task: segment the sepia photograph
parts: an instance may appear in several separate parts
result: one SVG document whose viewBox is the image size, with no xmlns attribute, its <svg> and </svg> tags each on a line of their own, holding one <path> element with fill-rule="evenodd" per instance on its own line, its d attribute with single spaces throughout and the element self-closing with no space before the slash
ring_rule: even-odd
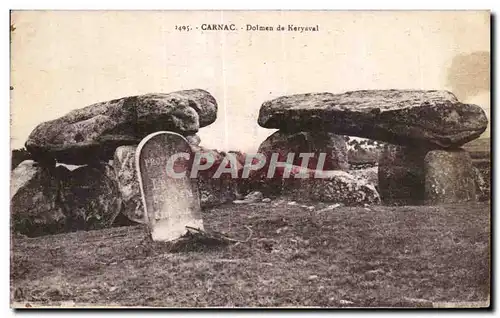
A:
<svg viewBox="0 0 500 318">
<path fill-rule="evenodd" d="M 10 10 L 10 307 L 14 309 L 67 308 L 314 308 L 337 309 L 402 308 L 421 309 L 464 308 L 491 309 L 491 120 L 491 53 L 492 13 L 486 10 L 439 11 L 231 10 Z"/>
</svg>

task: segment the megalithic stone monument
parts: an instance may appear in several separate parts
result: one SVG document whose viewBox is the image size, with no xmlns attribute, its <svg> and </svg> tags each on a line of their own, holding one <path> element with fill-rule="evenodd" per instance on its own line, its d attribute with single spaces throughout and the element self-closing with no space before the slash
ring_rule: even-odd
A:
<svg viewBox="0 0 500 318">
<path fill-rule="evenodd" d="M 152 239 L 156 241 L 170 241 L 178 238 L 186 233 L 186 226 L 203 229 L 199 194 L 196 179 L 190 179 L 190 173 L 194 157 L 190 146 L 185 138 L 176 133 L 161 131 L 146 136 L 140 143 L 136 151 L 136 165 L 145 213 L 146 222 L 149 227 Z"/>
</svg>

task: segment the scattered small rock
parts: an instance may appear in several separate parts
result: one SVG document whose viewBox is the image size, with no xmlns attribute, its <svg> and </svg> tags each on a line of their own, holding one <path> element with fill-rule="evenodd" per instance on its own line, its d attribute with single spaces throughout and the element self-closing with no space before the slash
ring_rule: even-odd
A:
<svg viewBox="0 0 500 318">
<path fill-rule="evenodd" d="M 291 205 L 293 205 L 291 206 L 298 204 L 294 201 L 291 201 L 286 204 Z"/>
<path fill-rule="evenodd" d="M 270 198 L 264 198 L 263 200 L 262 198 L 262 202 L 268 203 L 272 201 L 271 200 Z"/>
<path fill-rule="evenodd" d="M 318 276 L 316 275 L 310 275 L 308 278 L 308 280 L 314 280 L 318 278 Z"/>
<path fill-rule="evenodd" d="M 341 204 L 337 204 L 339 203 L 331 205 L 330 205 L 327 207 L 317 211 L 317 213 L 321 213 L 325 212 L 330 211 L 341 206 Z"/>
<path fill-rule="evenodd" d="M 276 230 L 276 233 L 279 234 L 284 231 L 288 229 L 288 227 L 286 226 L 284 227 L 282 227 Z"/>
<path fill-rule="evenodd" d="M 263 194 L 259 191 L 253 191 L 246 195 L 244 199 L 242 200 L 234 200 L 233 203 L 238 204 L 245 204 L 258 202 L 263 200 Z"/>
<path fill-rule="evenodd" d="M 365 273 L 372 274 L 382 273 L 385 271 L 382 269 L 373 269 L 375 270 L 370 270 Z"/>
</svg>

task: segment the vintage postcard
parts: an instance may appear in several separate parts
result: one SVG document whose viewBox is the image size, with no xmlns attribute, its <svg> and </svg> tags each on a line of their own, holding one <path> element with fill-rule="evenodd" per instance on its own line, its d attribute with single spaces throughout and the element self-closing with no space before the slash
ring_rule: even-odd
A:
<svg viewBox="0 0 500 318">
<path fill-rule="evenodd" d="M 491 274 L 490 45 L 491 13 L 485 11 L 15 11 L 11 11 L 10 34 L 11 67 L 10 302 L 12 308 L 68 307 L 249 308 L 490 308 Z"/>
</svg>

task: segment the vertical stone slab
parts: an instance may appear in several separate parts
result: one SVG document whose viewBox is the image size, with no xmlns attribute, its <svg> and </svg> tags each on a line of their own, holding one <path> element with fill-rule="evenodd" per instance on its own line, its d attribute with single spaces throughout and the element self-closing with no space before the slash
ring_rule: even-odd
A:
<svg viewBox="0 0 500 318">
<path fill-rule="evenodd" d="M 158 241 L 170 241 L 182 236 L 186 231 L 186 225 L 202 229 L 203 225 L 201 213 L 200 200 L 196 180 L 189 177 L 194 156 L 190 146 L 184 137 L 178 134 L 170 132 L 156 132 L 145 137 L 139 145 L 136 151 L 136 163 L 146 220 L 148 224 L 153 240 Z M 168 170 L 167 163 L 173 163 Z M 180 157 L 181 153 L 186 158 Z M 175 161 L 173 156 L 178 156 Z"/>
<path fill-rule="evenodd" d="M 122 208 L 121 213 L 128 218 L 128 219 L 138 223 L 145 223 L 144 209 L 138 181 L 135 157 L 137 146 L 121 146 L 116 149 L 114 154 L 113 165 L 122 199 Z"/>
<path fill-rule="evenodd" d="M 288 153 L 295 153 L 293 164 L 299 166 L 302 164 L 302 160 L 299 156 L 300 153 L 315 153 L 308 161 L 308 168 L 312 169 L 316 169 L 318 164 L 320 154 L 323 153 L 326 155 L 323 166 L 323 170 L 348 170 L 349 166 L 348 162 L 347 145 L 344 136 L 338 135 L 323 131 L 306 131 L 290 133 L 282 131 L 277 131 L 264 140 L 259 147 L 258 152 L 264 154 L 269 162 L 273 153 L 279 153 L 278 162 L 286 162 Z"/>
<path fill-rule="evenodd" d="M 110 227 L 121 210 L 122 201 L 115 173 L 111 165 L 107 163 L 102 162 L 91 165 L 79 167 L 71 171 L 68 170 L 61 178 L 61 187 L 59 193 L 59 200 L 68 218 L 67 225 L 67 231 L 100 229 Z"/>
<path fill-rule="evenodd" d="M 476 188 L 475 177 L 471 158 L 468 152 L 462 149 L 455 150 L 437 150 L 429 151 L 425 158 L 425 203 L 430 205 L 434 204 L 453 203 L 472 201 L 476 201 Z"/>
<path fill-rule="evenodd" d="M 10 220 L 13 231 L 30 236 L 34 236 L 64 232 L 65 225 L 67 220 L 65 213 L 58 201 L 58 195 L 60 186 L 59 181 L 55 174 L 57 170 L 55 169 L 44 167 L 31 160 L 25 160 L 16 167 L 11 173 L 10 195 L 11 203 L 11 213 Z"/>
<path fill-rule="evenodd" d="M 379 192 L 383 203 L 387 204 L 404 205 L 418 205 L 423 203 L 424 197 L 424 183 L 425 179 L 424 168 L 424 159 L 428 150 L 421 147 L 400 146 L 391 144 L 386 144 L 379 157 L 378 178 L 378 182 Z"/>
</svg>

